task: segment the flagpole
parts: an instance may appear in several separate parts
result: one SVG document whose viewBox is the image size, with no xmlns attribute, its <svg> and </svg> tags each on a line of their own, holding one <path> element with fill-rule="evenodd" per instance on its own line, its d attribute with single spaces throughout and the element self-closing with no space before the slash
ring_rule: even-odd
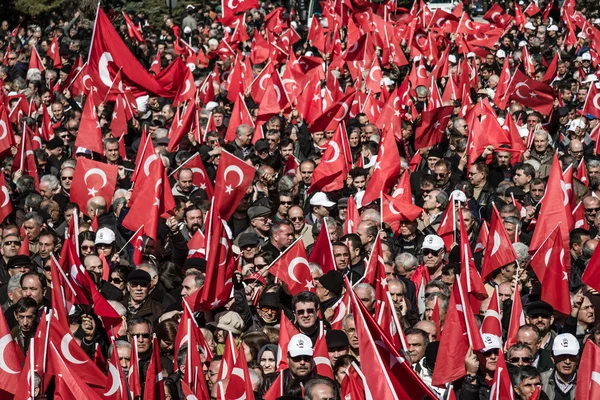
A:
<svg viewBox="0 0 600 400">
<path fill-rule="evenodd" d="M 168 177 L 171 177 L 173 175 L 187 163 L 193 158 L 200 153 L 197 152 L 192 155 L 192 156 L 187 159 L 179 166 L 174 170 L 173 170 L 171 174 L 168 175 Z"/>
<path fill-rule="evenodd" d="M 118 252 L 117 254 L 120 254 L 133 239 L 137 234 L 144 226 L 144 224 L 142 224 L 134 233 L 128 241 L 123 246 Z"/>
<path fill-rule="evenodd" d="M 83 64 L 77 73 L 73 78 L 69 84 L 66 89 L 69 89 L 73 84 L 78 77 L 82 72 L 84 68 L 85 67 L 89 64 L 87 62 Z"/>
<path fill-rule="evenodd" d="M 462 275 L 458 274 L 456 279 L 457 279 L 458 288 L 460 300 L 463 308 L 463 317 L 467 331 L 467 336 L 469 343 L 469 347 L 472 348 L 473 344 L 471 336 L 469 333 L 470 331 L 468 319 L 466 316 L 467 311 L 468 312 L 472 312 L 472 310 L 468 310 L 465 308 L 470 307 L 470 303 L 465 301 L 461 283 L 460 282 L 461 276 Z"/>
<path fill-rule="evenodd" d="M 26 141 L 26 122 L 27 121 L 23 120 L 23 129 L 21 145 L 21 156 L 19 170 L 21 170 L 23 172 L 24 152 Z"/>
<path fill-rule="evenodd" d="M 148 134 L 147 129 L 146 131 L 147 136 L 142 152 L 142 158 L 144 155 L 150 139 L 151 135 Z M 137 178 L 137 176 L 139 172 L 140 164 L 142 163 L 139 163 L 134 170 L 134 174 Z"/>
<path fill-rule="evenodd" d="M 121 66 L 118 71 L 109 88 L 101 104 L 104 104 L 106 101 L 110 93 L 113 88 L 114 84 L 116 80 L 116 76 L 117 76 L 121 73 L 122 67 L 123 66 Z M 122 82 L 122 78 L 121 76 L 121 80 Z"/>
<path fill-rule="evenodd" d="M 98 0 L 97 7 L 96 16 L 93 29 L 91 41 L 88 56 L 88 60 L 90 60 L 93 47 L 94 39 L 95 39 L 96 31 L 97 26 L 98 18 L 100 7 L 101 0 Z"/>
</svg>

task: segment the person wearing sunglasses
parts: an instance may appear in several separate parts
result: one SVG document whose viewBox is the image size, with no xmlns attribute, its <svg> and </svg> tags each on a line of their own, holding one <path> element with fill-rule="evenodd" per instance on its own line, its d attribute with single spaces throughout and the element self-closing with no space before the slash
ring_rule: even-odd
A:
<svg viewBox="0 0 600 400">
<path fill-rule="evenodd" d="M 73 180 L 74 173 L 74 169 L 70 167 L 66 167 L 61 171 L 60 182 L 62 189 L 62 194 L 68 196 L 69 196 L 70 191 Z"/>
<path fill-rule="evenodd" d="M 292 222 L 294 233 L 295 239 L 302 237 L 303 242 L 305 247 L 311 246 L 314 242 L 314 238 L 312 234 L 312 225 L 307 224 L 305 220 L 303 211 L 300 206 L 292 206 L 288 212 L 288 220 Z"/>
<path fill-rule="evenodd" d="M 492 382 L 497 366 L 502 344 L 500 340 L 497 336 L 489 334 L 482 334 L 482 339 L 484 344 L 484 348 L 478 352 L 473 352 L 470 348 L 465 359 L 465 365 L 467 373 L 462 386 L 457 394 L 457 398 L 489 398 L 490 394 L 490 384 L 487 382 Z M 478 397 L 474 396 L 478 394 Z"/>
<path fill-rule="evenodd" d="M 83 258 L 83 264 L 85 269 L 89 272 L 93 272 L 99 277 L 99 281 L 97 287 L 100 293 L 108 300 L 121 301 L 123 297 L 123 293 L 117 288 L 106 281 L 101 279 L 103 272 L 104 266 L 101 260 L 98 256 L 94 254 L 90 254 Z"/>
<path fill-rule="evenodd" d="M 578 359 L 580 352 L 580 345 L 576 337 L 569 333 L 564 333 L 556 336 L 552 346 L 552 359 L 555 367 L 548 371 L 541 373 L 542 389 L 544 393 L 548 394 L 551 399 L 575 399 L 576 389 Z M 581 390 L 586 390 L 586 388 L 578 388 Z"/>
<path fill-rule="evenodd" d="M 280 192 L 279 197 L 279 205 L 276 213 L 274 217 L 275 221 L 286 219 L 288 218 L 290 208 L 293 206 L 293 195 L 289 192 Z"/>
<path fill-rule="evenodd" d="M 152 353 L 153 331 L 153 324 L 148 320 L 144 318 L 133 318 L 127 322 L 128 327 L 127 334 L 130 343 L 133 343 L 133 339 L 137 342 L 138 356 L 139 363 L 138 364 L 138 370 L 140 374 L 140 381 L 145 383 L 145 378 L 149 363 L 150 363 Z"/>
<path fill-rule="evenodd" d="M 149 297 L 149 292 L 151 284 L 151 277 L 149 273 L 141 269 L 137 269 L 129 273 L 127 280 L 127 293 L 121 302 L 127 309 L 127 320 L 135 318 L 143 318 L 155 324 L 163 312 L 163 306 L 159 303 Z"/>
<path fill-rule="evenodd" d="M 318 315 L 320 302 L 318 297 L 315 293 L 305 291 L 295 295 L 292 300 L 292 309 L 295 319 L 294 324 L 299 331 L 309 337 L 314 345 L 319 335 L 319 320 Z"/>
<path fill-rule="evenodd" d="M 554 311 L 553 306 L 544 301 L 539 300 L 529 303 L 526 308 L 526 323 L 534 325 L 540 330 L 541 340 L 540 347 L 544 349 L 550 350 L 553 342 L 557 334 L 554 330 L 551 329 L 554 322 Z"/>
<path fill-rule="evenodd" d="M 286 387 L 286 381 L 288 384 L 293 380 L 299 380 L 305 382 L 313 375 L 313 354 L 314 356 L 313 344 L 310 338 L 304 334 L 300 333 L 293 336 L 289 341 L 287 354 L 288 368 L 284 373 L 284 387 Z"/>
<path fill-rule="evenodd" d="M 423 241 L 422 248 L 422 252 L 423 256 L 422 261 L 424 265 L 429 271 L 431 278 L 434 279 L 441 275 L 442 269 L 444 262 L 445 250 L 445 246 L 442 238 L 436 235 L 427 235 Z"/>
<path fill-rule="evenodd" d="M 506 356 L 507 366 L 511 369 L 515 369 L 520 368 L 524 366 L 532 366 L 533 364 L 534 358 L 530 348 L 526 345 L 521 343 L 517 343 L 510 347 L 508 351 Z"/>
<path fill-rule="evenodd" d="M 2 282 L 6 282 L 6 281 L 11 275 L 7 277 L 2 275 L 6 275 L 3 272 L 4 272 L 9 261 L 13 257 L 18 255 L 21 244 L 21 240 L 17 235 L 9 234 L 3 237 L 2 243 L 2 247 L 0 251 L 2 255 L 2 259 L 0 261 L 0 270 L 3 273 L 0 276 Z"/>
</svg>

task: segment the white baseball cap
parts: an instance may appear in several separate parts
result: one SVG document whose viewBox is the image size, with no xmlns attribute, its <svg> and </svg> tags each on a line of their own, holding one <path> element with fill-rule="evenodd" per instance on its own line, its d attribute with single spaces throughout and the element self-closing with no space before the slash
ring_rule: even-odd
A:
<svg viewBox="0 0 600 400">
<path fill-rule="evenodd" d="M 591 54 L 588 52 L 581 54 L 581 59 L 582 61 L 585 60 L 591 61 L 592 57 L 591 59 Z"/>
<path fill-rule="evenodd" d="M 598 80 L 598 76 L 594 74 L 589 74 L 586 78 L 582 83 L 590 83 L 597 82 Z"/>
<path fill-rule="evenodd" d="M 457 62 L 456 56 L 454 54 L 450 54 L 448 57 L 448 61 L 453 64 L 456 64 Z"/>
<path fill-rule="evenodd" d="M 466 195 L 465 195 L 463 191 L 459 190 L 453 190 L 455 191 L 451 192 L 450 197 L 451 198 L 455 201 L 466 203 L 467 201 Z"/>
<path fill-rule="evenodd" d="M 552 355 L 556 356 L 565 355 L 571 355 L 575 356 L 579 355 L 580 347 L 579 343 L 573 334 L 565 333 L 564 334 L 560 334 L 555 337 L 552 348 Z"/>
<path fill-rule="evenodd" d="M 333 202 L 329 200 L 326 194 L 322 192 L 318 192 L 314 194 L 314 195 L 310 200 L 310 205 L 315 206 L 323 206 L 327 208 L 329 207 L 333 207 L 336 203 Z"/>
<path fill-rule="evenodd" d="M 547 31 L 553 31 L 557 32 L 559 29 L 557 25 L 550 25 L 547 29 Z"/>
<path fill-rule="evenodd" d="M 524 27 L 525 29 L 536 30 L 536 28 L 531 22 L 527 22 Z"/>
<path fill-rule="evenodd" d="M 306 356 L 312 357 L 314 353 L 311 340 L 309 337 L 303 334 L 295 334 L 290 340 L 288 344 L 288 352 L 291 357 Z"/>
<path fill-rule="evenodd" d="M 440 249 L 444 248 L 445 245 L 441 237 L 437 236 L 438 235 L 428 234 L 424 239 L 422 246 L 423 249 L 429 249 L 435 251 L 439 251 Z"/>
<path fill-rule="evenodd" d="M 581 32 L 577 34 L 577 38 L 581 38 L 585 39 L 587 37 L 584 32 Z"/>
<path fill-rule="evenodd" d="M 480 351 L 482 352 L 486 352 L 495 349 L 501 349 L 502 345 L 500 340 L 498 336 L 486 333 L 482 334 L 482 339 L 484 344 L 484 348 Z"/>
<path fill-rule="evenodd" d="M 100 228 L 96 234 L 95 245 L 102 244 L 111 244 L 115 242 L 116 238 L 115 234 L 111 229 L 107 228 Z"/>
<path fill-rule="evenodd" d="M 506 56 L 506 54 L 504 50 L 500 49 L 496 52 L 496 57 L 501 58 L 505 58 Z"/>
<path fill-rule="evenodd" d="M 593 24 L 596 25 L 600 25 L 600 18 L 597 18 L 593 20 Z"/>
</svg>

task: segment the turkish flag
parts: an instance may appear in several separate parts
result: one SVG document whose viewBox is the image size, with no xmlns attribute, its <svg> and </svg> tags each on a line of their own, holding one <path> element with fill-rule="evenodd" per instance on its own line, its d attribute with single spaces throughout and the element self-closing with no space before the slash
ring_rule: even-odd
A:
<svg viewBox="0 0 600 400">
<path fill-rule="evenodd" d="M 56 355 L 67 367 L 70 370 L 76 370 L 79 378 L 86 383 L 101 387 L 105 387 L 106 377 L 102 372 L 77 343 L 70 331 L 63 324 L 58 321 L 55 314 L 53 314 L 48 322 L 50 326 L 49 333 L 49 342 L 59 344 L 59 350 Z M 62 372 L 57 365 L 53 365 L 49 362 L 47 372 L 54 375 Z"/>
<path fill-rule="evenodd" d="M 598 252 L 594 252 L 586 268 L 582 277 L 582 282 L 591 287 L 597 291 L 600 291 L 600 251 Z"/>
<path fill-rule="evenodd" d="M 322 191 L 325 192 L 331 192 L 344 188 L 345 183 L 349 169 L 344 154 L 350 154 L 350 150 L 343 124 L 339 124 L 335 131 L 334 135 L 328 143 L 320 163 L 316 167 L 313 172 L 312 182 L 307 191 L 310 193 Z"/>
<path fill-rule="evenodd" d="M 11 147 L 16 145 L 12 128 L 12 126 L 7 114 L 7 105 L 2 105 L 0 109 L 0 154 L 7 153 Z"/>
<path fill-rule="evenodd" d="M 127 121 L 126 108 L 125 104 L 126 100 L 122 94 L 118 94 L 115 100 L 115 104 L 110 125 L 110 129 L 114 137 L 119 138 L 128 132 Z"/>
<path fill-rule="evenodd" d="M 555 153 L 547 184 L 545 194 L 540 203 L 541 204 L 535 230 L 534 230 L 529 249 L 530 255 L 538 250 L 549 234 L 559 224 L 561 224 L 562 241 L 566 256 L 565 263 L 567 273 L 570 273 L 570 259 L 569 232 L 573 225 L 573 218 L 570 205 L 570 201 L 563 178 L 559 160 Z"/>
<path fill-rule="evenodd" d="M 42 60 L 37 50 L 37 46 L 32 46 L 31 49 L 31 53 L 29 62 L 28 71 L 32 70 L 33 69 L 37 69 L 41 72 L 45 72 L 45 68 Z"/>
<path fill-rule="evenodd" d="M 354 233 L 356 232 L 356 228 L 361 221 L 357 206 L 353 195 L 351 195 L 348 200 L 348 206 L 346 214 L 346 218 L 343 225 L 344 230 L 344 234 Z"/>
<path fill-rule="evenodd" d="M 533 109 L 545 115 L 549 115 L 553 108 L 554 94 L 554 90 L 549 85 L 535 80 L 524 75 L 521 71 L 517 69 L 514 74 L 508 91 L 510 94 L 510 100 L 518 102 L 525 106 Z"/>
<path fill-rule="evenodd" d="M 300 292 L 305 291 L 309 291 L 314 292 L 314 286 L 307 259 L 304 245 L 302 240 L 297 240 L 291 245 L 271 264 L 269 272 L 282 281 L 286 283 L 291 294 L 295 295 Z M 326 231 L 328 229 L 321 229 Z"/>
<path fill-rule="evenodd" d="M 225 137 L 226 142 L 230 143 L 234 141 L 236 137 L 236 130 L 239 125 L 245 124 L 254 129 L 254 122 L 243 97 L 240 92 L 235 100 L 235 101 L 227 131 Z"/>
<path fill-rule="evenodd" d="M 321 229 L 312 249 L 310 256 L 308 257 L 308 261 L 318 264 L 322 268 L 323 273 L 327 273 L 331 270 L 335 270 L 336 264 L 333 254 L 332 244 L 330 239 L 328 229 L 324 228 L 325 229 Z"/>
<path fill-rule="evenodd" d="M 151 64 L 149 71 L 155 73 L 153 74 L 158 75 L 161 71 L 162 64 L 161 62 L 162 52 L 158 51 L 157 50 L 156 56 L 154 60 Z"/>
<path fill-rule="evenodd" d="M 577 386 L 578 390 L 577 395 L 577 400 L 590 400 L 600 398 L 600 382 L 599 378 L 600 372 L 600 348 L 595 344 L 593 340 L 587 340 L 585 344 L 583 352 L 581 356 L 577 370 Z"/>
<path fill-rule="evenodd" d="M 488 297 L 483 281 L 475 265 L 470 245 L 463 218 L 462 208 L 459 212 L 460 221 L 460 248 L 461 252 L 460 275 L 461 287 L 465 289 L 461 294 L 464 300 L 469 302 L 474 313 L 478 313 L 481 305 L 481 301 Z"/>
<path fill-rule="evenodd" d="M 232 334 L 231 333 L 227 333 L 224 346 L 224 350 L 222 356 L 222 360 L 217 377 L 218 380 L 228 379 L 232 374 L 233 368 L 238 358 L 238 354 L 236 344 Z"/>
<path fill-rule="evenodd" d="M 490 301 L 483 320 L 481 328 L 481 334 L 490 334 L 498 337 L 501 342 L 502 340 L 502 329 L 500 313 L 500 307 L 498 295 L 498 287 L 495 287 Z"/>
<path fill-rule="evenodd" d="M 318 375 L 325 376 L 334 380 L 332 367 L 328 352 L 325 334 L 322 330 L 322 333 L 317 340 L 314 346 L 314 352 L 313 356 L 314 364 L 314 370 Z"/>
<path fill-rule="evenodd" d="M 600 118 L 600 92 L 597 87 L 594 83 L 592 83 L 588 92 L 585 103 L 583 109 L 583 114 L 591 114 L 596 118 Z"/>
<path fill-rule="evenodd" d="M 309 122 L 311 132 L 334 130 L 340 122 L 345 120 L 350 114 L 349 112 L 352 106 L 356 91 L 352 90 L 344 97 L 338 101 L 330 105 L 326 110 L 321 113 L 317 114 L 316 118 Z"/>
<path fill-rule="evenodd" d="M 417 125 L 415 132 L 415 148 L 418 149 L 435 145 L 441 140 L 453 112 L 454 106 L 443 106 L 429 111 L 425 111 L 421 114 L 421 118 Z"/>
<path fill-rule="evenodd" d="M 521 295 L 519 291 L 515 290 L 513 294 L 513 299 L 510 318 L 510 321 L 505 344 L 504 345 L 504 349 L 507 351 L 512 345 L 516 344 L 517 340 L 517 333 L 520 327 L 524 325 L 526 322 L 521 300 Z"/>
<path fill-rule="evenodd" d="M 168 151 L 171 152 L 175 151 L 178 147 L 182 139 L 187 136 L 190 131 L 192 131 L 194 125 L 198 120 L 197 105 L 193 102 L 189 102 L 185 108 L 183 114 L 171 127 L 169 138 Z"/>
<path fill-rule="evenodd" d="M 122 14 L 127 26 L 128 35 L 131 39 L 135 39 L 138 43 L 142 44 L 146 43 L 141 33 L 130 18 L 124 11 Z"/>
<path fill-rule="evenodd" d="M 61 57 L 60 56 L 59 49 L 58 36 L 55 36 L 52 41 L 46 53 L 46 54 L 53 62 L 53 68 L 58 69 L 62 67 Z"/>
<path fill-rule="evenodd" d="M 36 190 L 39 189 L 39 177 L 37 171 L 37 166 L 35 156 L 33 152 L 32 140 L 30 130 L 26 128 L 22 136 L 21 142 L 17 148 L 17 152 L 14 159 L 11 172 L 15 172 L 21 170 L 24 175 L 28 175 L 34 178 Z"/>
<path fill-rule="evenodd" d="M 9 393 L 15 394 L 20 390 L 18 376 L 22 369 L 21 365 L 24 361 L 24 357 L 16 340 L 11 340 L 11 334 L 4 315 L 0 315 L 0 336 L 2 339 L 0 342 L 0 389 Z"/>
<path fill-rule="evenodd" d="M 277 371 L 283 371 L 288 368 L 287 357 L 289 341 L 295 335 L 299 333 L 299 332 L 289 319 L 285 315 L 284 311 L 282 310 L 280 320 L 280 333 L 278 341 L 277 364 Z"/>
<path fill-rule="evenodd" d="M 110 400 L 124 400 L 128 399 L 128 389 L 124 372 L 121 365 L 117 347 L 114 342 L 114 340 L 111 340 L 112 348 L 113 350 L 108 361 L 108 376 L 104 397 Z"/>
<path fill-rule="evenodd" d="M 104 399 L 99 394 L 87 385 L 80 375 L 81 367 L 78 368 L 78 373 L 74 373 L 74 368 L 64 360 L 63 356 L 56 346 L 57 342 L 50 342 L 48 347 L 47 362 L 47 371 L 54 371 L 55 379 L 55 384 L 54 397 L 65 400 L 76 400 L 84 398 L 94 400 L 99 400 Z M 61 351 L 63 350 L 61 345 Z"/>
<path fill-rule="evenodd" d="M 207 194 L 208 198 L 213 198 L 213 187 L 209 177 L 200 157 L 199 153 L 197 153 L 191 157 L 184 167 L 192 170 L 193 174 L 193 184 L 198 187 L 204 190 Z"/>
<path fill-rule="evenodd" d="M 217 171 L 214 190 L 215 198 L 218 202 L 217 207 L 221 216 L 224 220 L 228 220 L 231 216 L 242 199 L 246 194 L 247 189 L 252 183 L 256 171 L 253 167 L 226 151 L 222 151 L 220 158 L 219 167 Z"/>
<path fill-rule="evenodd" d="M 240 346 L 238 352 L 237 358 L 229 376 L 229 382 L 225 394 L 226 398 L 235 399 L 239 399 L 254 400 L 254 394 L 244 351 L 244 346 Z"/>
<path fill-rule="evenodd" d="M 370 391 L 364 375 L 356 363 L 354 361 L 347 369 L 341 384 L 341 398 L 346 399 L 361 400 L 374 399 L 373 395 Z"/>
<path fill-rule="evenodd" d="M 173 102 L 173 105 L 177 106 L 194 99 L 196 92 L 196 87 L 192 72 L 189 68 L 185 68 L 185 74 L 184 79 L 177 93 Z"/>
<path fill-rule="evenodd" d="M 87 73 L 97 85 L 100 96 L 104 97 L 108 90 L 112 86 L 114 78 L 120 69 L 126 85 L 131 87 L 135 95 L 150 93 L 166 98 L 174 98 L 179 87 L 181 87 L 182 81 L 171 83 L 173 77 L 160 75 L 156 77 L 150 75 L 129 50 L 112 25 L 104 12 L 100 7 L 97 14 L 88 63 Z"/>
<path fill-rule="evenodd" d="M 449 199 L 449 203 L 444 212 L 442 219 L 442 221 L 438 227 L 436 234 L 441 237 L 445 245 L 446 251 L 450 251 L 454 242 L 456 238 L 456 226 L 457 222 L 456 220 L 457 206 L 452 194 L 451 194 Z"/>
<path fill-rule="evenodd" d="M 511 84 L 511 80 L 510 65 L 507 57 L 503 64 L 496 89 L 494 99 L 494 103 L 501 109 L 506 109 L 509 99 L 509 87 Z"/>
<path fill-rule="evenodd" d="M 41 132 L 42 136 L 45 141 L 50 141 L 53 136 L 54 138 L 54 129 L 48 110 L 46 106 L 41 106 L 42 110 L 42 123 Z"/>
<path fill-rule="evenodd" d="M 78 133 L 75 144 L 76 147 L 82 147 L 95 152 L 102 155 L 104 150 L 102 142 L 103 138 L 98 117 L 96 108 L 91 98 L 88 97 L 84 106 L 79 127 Z"/>
<path fill-rule="evenodd" d="M 83 157 L 78 157 L 70 193 L 70 201 L 78 204 L 81 210 L 87 215 L 87 202 L 92 198 L 96 196 L 100 196 L 104 198 L 109 205 L 115 190 L 118 171 L 118 167 L 87 159 Z"/>
<path fill-rule="evenodd" d="M 496 369 L 494 374 L 492 386 L 490 392 L 490 399 L 514 399 L 514 392 L 513 388 L 504 357 L 504 353 L 500 352 L 498 354 L 498 359 Z"/>
<path fill-rule="evenodd" d="M 130 209 L 122 223 L 123 226 L 135 232 L 143 225 L 145 234 L 155 240 L 156 238 L 159 217 L 168 217 L 165 214 L 175 208 L 175 202 L 173 198 L 171 186 L 161 159 L 155 156 L 153 160 L 150 156 L 144 164 L 143 171 L 144 176 L 140 175 L 144 180 L 136 182 L 130 201 Z"/>
<path fill-rule="evenodd" d="M 375 164 L 372 174 L 368 182 L 362 201 L 362 206 L 366 205 L 380 197 L 381 193 L 389 193 L 397 181 L 401 172 L 400 161 L 400 157 L 393 132 L 385 130 L 382 135 Z"/>
<path fill-rule="evenodd" d="M 396 232 L 398 232 L 400 228 L 400 223 L 403 221 L 413 221 L 419 217 L 423 213 L 423 209 L 419 207 L 407 202 L 402 197 L 392 197 L 386 194 L 383 194 L 382 203 L 382 221 L 389 224 L 392 229 Z"/>
<path fill-rule="evenodd" d="M 487 21 L 493 24 L 500 25 L 504 26 L 507 21 L 507 18 L 510 18 L 505 12 L 503 8 L 497 3 L 494 3 L 489 9 L 483 17 Z"/>
<path fill-rule="evenodd" d="M 499 268 L 504 266 L 517 260 L 516 254 L 512 245 L 512 241 L 505 228 L 497 208 L 493 205 L 493 211 L 490 223 L 489 234 L 486 244 L 482 267 L 482 277 L 485 279 L 491 279 L 493 272 Z"/>
<path fill-rule="evenodd" d="M 222 10 L 222 17 L 218 20 L 228 27 L 235 19 L 235 15 L 239 13 L 253 9 L 259 7 L 258 0 L 224 0 L 221 2 Z"/>
<path fill-rule="evenodd" d="M 143 400 L 165 400 L 164 380 L 162 370 L 160 351 L 156 351 L 160 349 L 158 338 L 154 335 L 152 348 L 153 348 L 152 354 L 147 368 Z"/>
<path fill-rule="evenodd" d="M 142 392 L 140 379 L 139 360 L 139 354 L 137 340 L 132 340 L 130 367 L 128 373 L 128 385 L 133 398 L 137 398 L 141 396 Z"/>
<path fill-rule="evenodd" d="M 376 294 L 376 301 L 383 302 L 387 299 L 387 291 L 388 293 L 384 260 L 383 259 L 383 251 L 381 243 L 381 235 L 378 235 L 373 245 L 372 251 L 366 264 L 365 273 L 363 281 L 375 288 Z"/>
<path fill-rule="evenodd" d="M 281 371 L 277 377 L 273 382 L 270 387 L 265 393 L 263 397 L 264 400 L 276 400 L 282 396 L 284 396 L 284 380 L 283 375 L 284 371 Z"/>
<path fill-rule="evenodd" d="M 2 193 L 0 197 L 3 200 L 0 204 L 0 222 L 2 222 L 13 212 L 12 204 L 8 188 L 5 179 L 4 174 L 0 174 L 0 189 Z"/>
<path fill-rule="evenodd" d="M 258 74 L 250 86 L 251 90 L 251 95 L 257 104 L 261 104 L 262 100 L 266 93 L 267 86 L 272 84 L 277 94 L 277 103 L 281 105 L 281 109 L 285 108 L 286 105 L 289 104 L 289 99 L 287 99 L 287 94 L 278 73 L 270 61 L 265 68 Z"/>
</svg>

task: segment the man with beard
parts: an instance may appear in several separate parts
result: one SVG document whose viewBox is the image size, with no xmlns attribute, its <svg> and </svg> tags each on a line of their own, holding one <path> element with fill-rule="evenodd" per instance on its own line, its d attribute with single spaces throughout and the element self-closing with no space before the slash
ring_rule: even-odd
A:
<svg viewBox="0 0 600 400">
<path fill-rule="evenodd" d="M 158 321 L 163 312 L 163 306 L 149 297 L 149 293 L 151 284 L 151 277 L 149 273 L 143 270 L 140 269 L 130 272 L 127 278 L 127 293 L 121 303 L 127 308 L 127 320 L 142 318 L 146 319 L 152 324 Z"/>
<path fill-rule="evenodd" d="M 203 225 L 203 211 L 198 207 L 193 205 L 186 208 L 184 212 L 184 221 L 185 225 L 182 229 L 181 232 L 184 237 L 188 242 L 193 236 Z"/>
</svg>

